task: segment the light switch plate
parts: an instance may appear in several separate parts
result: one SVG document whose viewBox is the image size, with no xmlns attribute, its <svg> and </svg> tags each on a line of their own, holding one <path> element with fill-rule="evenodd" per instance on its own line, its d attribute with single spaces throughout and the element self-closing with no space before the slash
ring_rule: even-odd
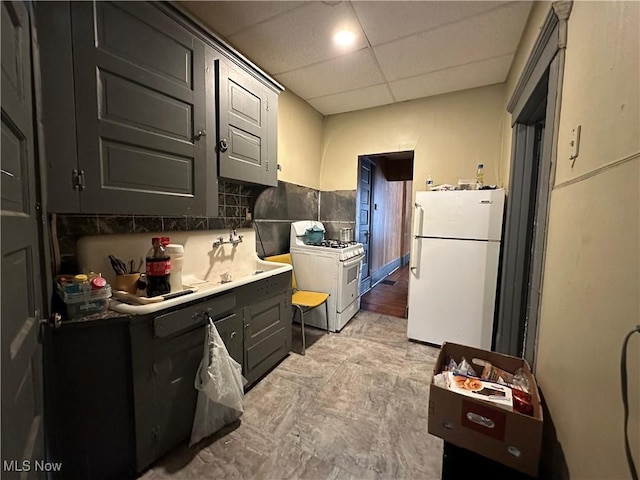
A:
<svg viewBox="0 0 640 480">
<path fill-rule="evenodd" d="M 581 130 L 581 125 L 578 125 L 572 130 L 570 142 L 570 159 L 572 162 L 572 166 L 579 154 L 579 149 Z"/>
</svg>

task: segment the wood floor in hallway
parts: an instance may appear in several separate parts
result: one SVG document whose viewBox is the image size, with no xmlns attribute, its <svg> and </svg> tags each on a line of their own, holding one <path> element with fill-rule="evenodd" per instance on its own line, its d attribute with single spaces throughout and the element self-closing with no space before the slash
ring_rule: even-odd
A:
<svg viewBox="0 0 640 480">
<path fill-rule="evenodd" d="M 361 297 L 361 309 L 401 318 L 407 318 L 408 292 L 409 270 L 409 265 L 404 265 L 392 273 Z M 395 282 L 393 285 L 388 282 Z"/>
</svg>

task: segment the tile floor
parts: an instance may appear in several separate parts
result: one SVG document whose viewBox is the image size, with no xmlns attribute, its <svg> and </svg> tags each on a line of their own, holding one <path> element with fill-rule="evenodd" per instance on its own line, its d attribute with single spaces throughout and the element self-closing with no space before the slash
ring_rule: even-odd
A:
<svg viewBox="0 0 640 480">
<path fill-rule="evenodd" d="M 141 477 L 145 480 L 190 479 L 438 479 L 441 473 L 442 440 L 427 434 L 427 405 L 430 375 L 439 350 L 406 340 L 406 320 L 362 310 L 340 333 L 328 335 L 311 328 L 307 329 L 308 346 L 306 357 L 293 353 L 247 393 L 244 414 L 240 421 L 229 426 L 192 448 L 182 445 L 159 461 Z"/>
</svg>

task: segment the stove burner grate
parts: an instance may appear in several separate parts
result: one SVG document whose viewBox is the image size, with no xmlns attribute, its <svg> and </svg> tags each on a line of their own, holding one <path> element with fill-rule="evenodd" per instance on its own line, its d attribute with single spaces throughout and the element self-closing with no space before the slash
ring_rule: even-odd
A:
<svg viewBox="0 0 640 480">
<path fill-rule="evenodd" d="M 318 242 L 311 242 L 306 245 L 316 246 L 339 249 L 346 248 L 352 245 L 356 245 L 356 242 L 345 242 L 337 240 L 328 239 Z"/>
</svg>

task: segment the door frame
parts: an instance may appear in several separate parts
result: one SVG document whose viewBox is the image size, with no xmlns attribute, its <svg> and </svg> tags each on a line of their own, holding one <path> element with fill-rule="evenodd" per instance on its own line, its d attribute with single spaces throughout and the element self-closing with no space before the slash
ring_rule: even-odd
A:
<svg viewBox="0 0 640 480">
<path fill-rule="evenodd" d="M 512 145 L 509 190 L 506 217 L 499 303 L 495 338 L 493 350 L 524 358 L 534 367 L 535 363 L 540 310 L 540 299 L 542 291 L 551 188 L 554 183 L 557 160 L 557 147 L 564 66 L 567 35 L 567 23 L 572 7 L 572 1 L 561 1 L 553 3 L 547 16 L 507 107 L 507 111 L 512 115 Z M 545 101 L 543 146 L 537 171 L 534 170 L 535 118 L 538 107 Z M 526 263 L 527 251 L 531 252 L 530 261 Z"/>
</svg>

